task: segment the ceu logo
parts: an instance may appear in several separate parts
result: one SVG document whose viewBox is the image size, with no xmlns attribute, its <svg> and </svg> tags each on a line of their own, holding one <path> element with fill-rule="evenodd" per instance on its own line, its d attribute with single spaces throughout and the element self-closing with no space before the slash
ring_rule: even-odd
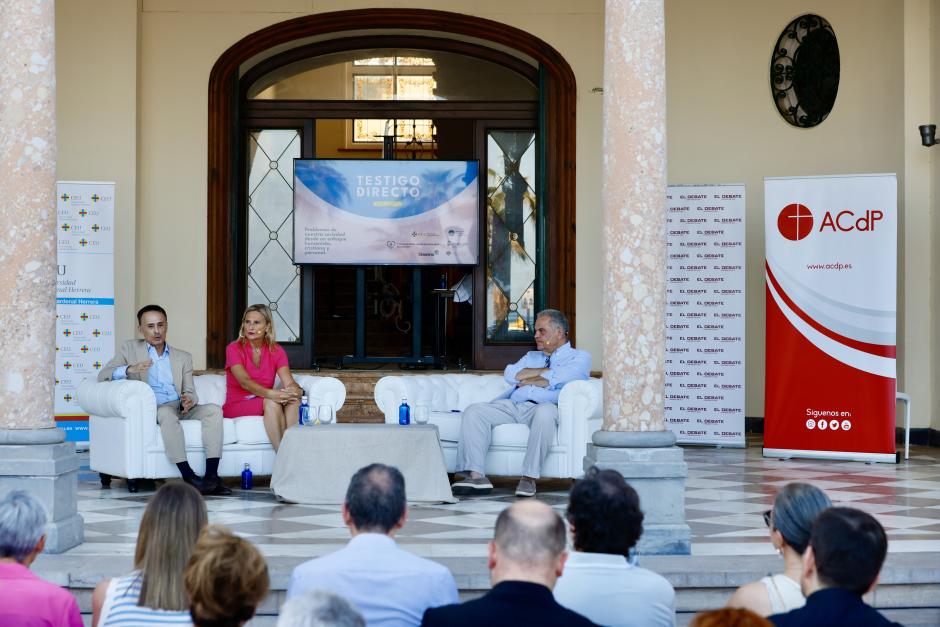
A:
<svg viewBox="0 0 940 627">
<path fill-rule="evenodd" d="M 778 229 L 782 236 L 791 241 L 797 241 L 806 237 L 812 230 L 814 221 L 813 216 L 809 209 L 804 205 L 800 204 L 789 204 L 780 211 L 777 222 Z"/>
</svg>

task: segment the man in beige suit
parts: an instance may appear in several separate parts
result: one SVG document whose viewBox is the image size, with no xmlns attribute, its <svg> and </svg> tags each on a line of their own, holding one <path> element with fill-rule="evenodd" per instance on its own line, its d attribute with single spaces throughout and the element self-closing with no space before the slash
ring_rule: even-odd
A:
<svg viewBox="0 0 940 627">
<path fill-rule="evenodd" d="M 154 391 L 157 405 L 156 415 L 168 459 L 177 465 L 184 481 L 199 489 L 202 494 L 229 495 L 232 491 L 218 478 L 218 467 L 222 449 L 222 412 L 220 406 L 213 404 L 199 405 L 193 381 L 192 354 L 166 344 L 167 318 L 165 310 L 157 305 L 147 305 L 137 313 L 138 329 L 144 340 L 129 340 L 122 345 L 118 353 L 99 373 L 98 381 L 133 379 L 148 383 Z M 194 473 L 187 460 L 181 419 L 201 420 L 202 439 L 206 457 L 206 475 L 201 479 Z"/>
</svg>

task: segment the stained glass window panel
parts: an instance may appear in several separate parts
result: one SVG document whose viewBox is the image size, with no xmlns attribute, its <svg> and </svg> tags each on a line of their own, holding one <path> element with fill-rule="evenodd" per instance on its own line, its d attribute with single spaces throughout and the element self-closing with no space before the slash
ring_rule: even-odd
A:
<svg viewBox="0 0 940 627">
<path fill-rule="evenodd" d="M 301 148 L 300 135 L 297 130 L 269 129 L 249 132 L 248 141 L 248 237 L 247 304 L 264 303 L 272 309 L 277 340 L 283 342 L 300 341 L 300 283 L 299 268 L 292 263 L 293 159 L 299 158 Z"/>
<path fill-rule="evenodd" d="M 429 119 L 400 119 L 395 121 L 396 126 L 395 131 L 397 140 L 401 143 L 405 143 L 413 137 L 421 142 L 431 142 L 433 134 L 433 122 Z M 382 137 L 386 132 L 391 133 L 392 129 L 388 119 L 354 119 L 353 124 L 353 136 L 355 142 L 367 142 L 371 143 L 382 142 Z"/>
<path fill-rule="evenodd" d="M 354 95 L 354 100 L 392 100 L 395 96 L 394 90 L 395 86 L 394 77 L 387 75 L 357 75 L 353 77 Z"/>
<path fill-rule="evenodd" d="M 486 338 L 489 343 L 529 341 L 533 335 L 536 310 L 535 287 L 537 272 L 537 235 L 538 207 L 536 175 L 537 169 L 535 131 L 490 131 L 487 138 L 486 269 Z"/>
</svg>

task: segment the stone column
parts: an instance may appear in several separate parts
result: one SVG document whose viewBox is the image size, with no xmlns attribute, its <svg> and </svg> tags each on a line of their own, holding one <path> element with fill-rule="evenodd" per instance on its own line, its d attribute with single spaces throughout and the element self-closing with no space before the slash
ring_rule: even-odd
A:
<svg viewBox="0 0 940 627">
<path fill-rule="evenodd" d="M 82 518 L 77 514 L 76 502 L 78 461 L 73 444 L 64 442 L 64 433 L 54 425 L 55 338 L 56 218 L 55 186 L 56 174 L 55 74 L 54 0 L 34 0 L 29 2 L 7 1 L 0 3 L 0 142 L 0 196 L 4 203 L 4 227 L 0 231 L 0 353 L 3 357 L 0 384 L 0 497 L 12 489 L 25 489 L 43 501 L 51 521 L 47 531 L 47 551 L 59 553 L 81 542 L 83 535 Z"/>
<path fill-rule="evenodd" d="M 688 470 L 672 433 L 665 428 L 664 414 L 666 219 L 666 122 L 664 0 L 607 0 L 605 18 L 603 203 L 604 211 L 604 277 L 603 288 L 604 362 L 604 420 L 602 430 L 595 433 L 584 463 L 619 470 L 639 493 L 645 515 L 644 534 L 639 547 L 641 553 L 689 554 L 691 534 L 684 515 L 684 485 Z"/>
</svg>

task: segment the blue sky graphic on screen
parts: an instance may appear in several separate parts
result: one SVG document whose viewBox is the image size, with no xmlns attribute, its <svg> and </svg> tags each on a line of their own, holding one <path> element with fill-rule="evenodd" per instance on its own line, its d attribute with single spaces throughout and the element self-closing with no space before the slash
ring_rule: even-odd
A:
<svg viewBox="0 0 940 627">
<path fill-rule="evenodd" d="M 479 194 L 478 163 L 473 161 L 294 160 L 294 263 L 427 265 L 477 264 L 479 245 Z"/>
</svg>

